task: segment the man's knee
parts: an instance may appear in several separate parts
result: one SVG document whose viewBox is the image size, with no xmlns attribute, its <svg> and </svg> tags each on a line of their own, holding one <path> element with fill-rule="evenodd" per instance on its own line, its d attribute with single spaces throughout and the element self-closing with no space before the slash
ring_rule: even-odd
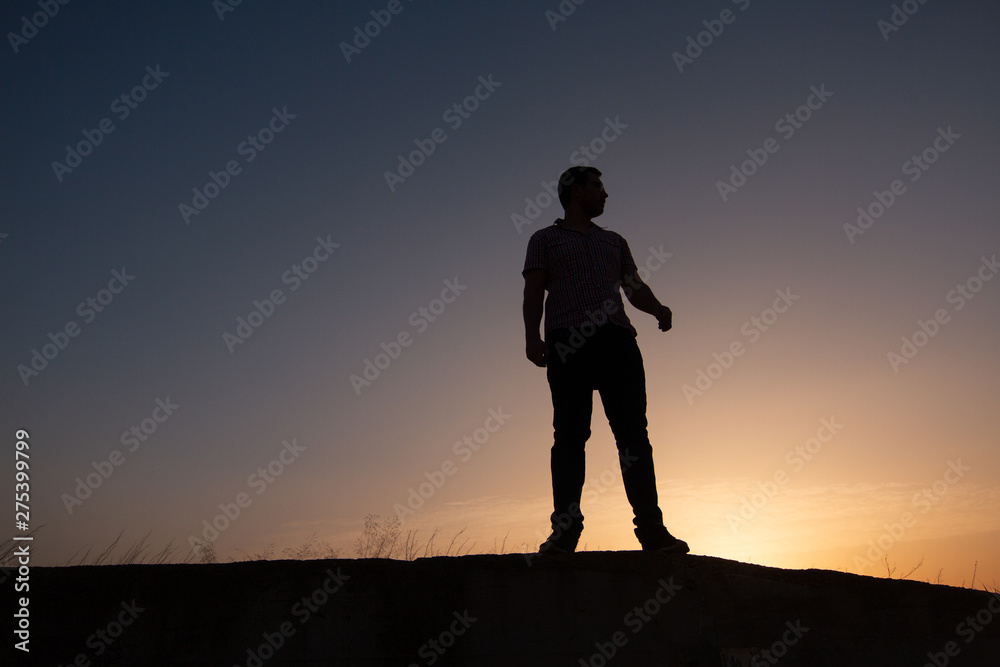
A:
<svg viewBox="0 0 1000 667">
<path fill-rule="evenodd" d="M 564 449 L 582 449 L 591 436 L 591 431 L 589 428 L 575 427 L 560 427 L 555 429 L 554 434 L 554 443 L 553 448 Z"/>
<path fill-rule="evenodd" d="M 644 459 L 652 456 L 652 447 L 645 429 L 640 432 L 633 433 L 621 438 L 616 438 L 616 444 L 618 451 L 620 460 L 627 460 Z"/>
<path fill-rule="evenodd" d="M 616 440 L 619 444 L 619 449 L 625 443 L 631 442 L 649 444 L 647 425 L 649 426 L 644 414 L 634 414 L 628 418 L 609 419 L 609 425 Z"/>
<path fill-rule="evenodd" d="M 563 461 L 581 459 L 585 456 L 585 443 L 580 441 L 555 441 L 551 448 L 551 457 L 553 461 Z"/>
</svg>

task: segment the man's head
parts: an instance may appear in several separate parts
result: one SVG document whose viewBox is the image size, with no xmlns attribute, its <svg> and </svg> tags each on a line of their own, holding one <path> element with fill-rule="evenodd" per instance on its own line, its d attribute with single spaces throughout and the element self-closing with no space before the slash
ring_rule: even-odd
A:
<svg viewBox="0 0 1000 667">
<path fill-rule="evenodd" d="M 596 217 L 603 213 L 604 203 L 608 196 L 601 181 L 601 173 L 598 169 L 588 166 L 575 166 L 568 169 L 560 176 L 558 188 L 559 199 L 565 211 L 569 212 L 571 206 L 577 206 L 587 217 Z"/>
</svg>

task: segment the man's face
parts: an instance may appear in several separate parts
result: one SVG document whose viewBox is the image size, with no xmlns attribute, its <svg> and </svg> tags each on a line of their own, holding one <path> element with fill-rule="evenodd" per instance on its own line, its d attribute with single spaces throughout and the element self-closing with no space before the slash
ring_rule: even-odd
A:
<svg viewBox="0 0 1000 667">
<path fill-rule="evenodd" d="M 584 211 L 591 217 L 596 217 L 602 214 L 605 206 L 605 202 L 608 197 L 600 177 L 593 175 L 589 175 L 586 182 L 579 186 L 579 201 Z"/>
</svg>

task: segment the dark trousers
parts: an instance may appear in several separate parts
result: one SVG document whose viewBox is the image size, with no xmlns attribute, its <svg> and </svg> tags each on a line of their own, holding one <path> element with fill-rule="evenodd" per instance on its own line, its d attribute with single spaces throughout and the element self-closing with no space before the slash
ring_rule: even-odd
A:
<svg viewBox="0 0 1000 667">
<path fill-rule="evenodd" d="M 582 530 L 583 519 L 580 504 L 585 478 L 585 444 L 591 434 L 591 423 L 594 389 L 599 392 L 618 449 L 626 495 L 635 514 L 634 521 L 638 532 L 654 530 L 664 524 L 658 504 L 652 453 L 647 431 L 645 377 L 641 354 L 632 331 L 613 325 L 603 325 L 590 336 L 567 330 L 552 331 L 545 337 L 548 349 L 547 378 L 552 392 L 554 437 L 551 457 L 554 509 L 552 516 L 553 529 L 573 533 Z"/>
</svg>

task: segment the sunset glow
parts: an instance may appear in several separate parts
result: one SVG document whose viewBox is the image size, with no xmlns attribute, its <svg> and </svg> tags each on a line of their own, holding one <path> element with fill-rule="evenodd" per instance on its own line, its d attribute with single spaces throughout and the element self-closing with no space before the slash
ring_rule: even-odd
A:
<svg viewBox="0 0 1000 667">
<path fill-rule="evenodd" d="M 571 163 L 600 168 L 609 198 L 598 223 L 624 236 L 647 284 L 674 313 L 671 332 L 626 304 L 645 362 L 650 434 L 665 525 L 697 554 L 784 568 L 819 568 L 971 586 L 1000 580 L 1000 281 L 997 180 L 999 59 L 996 3 L 930 2 L 900 20 L 890 3 L 721 1 L 680 7 L 654 2 L 400 4 L 387 24 L 367 29 L 387 3 L 243 3 L 221 14 L 209 3 L 69 4 L 3 58 L 5 159 L 0 255 L 3 322 L 2 434 L 12 449 L 17 428 L 30 432 L 34 565 L 56 565 L 149 535 L 154 551 L 173 541 L 182 560 L 196 540 L 212 543 L 220 562 L 321 541 L 352 558 L 367 515 L 394 516 L 443 553 L 454 536 L 471 553 L 535 551 L 548 532 L 552 404 L 544 372 L 525 359 L 520 277 L 529 235 L 563 214 L 551 185 Z M 611 433 L 596 394 L 581 549 L 638 550 Z M 13 2 L 2 10 L 4 31 L 18 31 L 37 5 Z M 9 461 L 2 478 L 13 493 L 14 467 Z"/>
</svg>

